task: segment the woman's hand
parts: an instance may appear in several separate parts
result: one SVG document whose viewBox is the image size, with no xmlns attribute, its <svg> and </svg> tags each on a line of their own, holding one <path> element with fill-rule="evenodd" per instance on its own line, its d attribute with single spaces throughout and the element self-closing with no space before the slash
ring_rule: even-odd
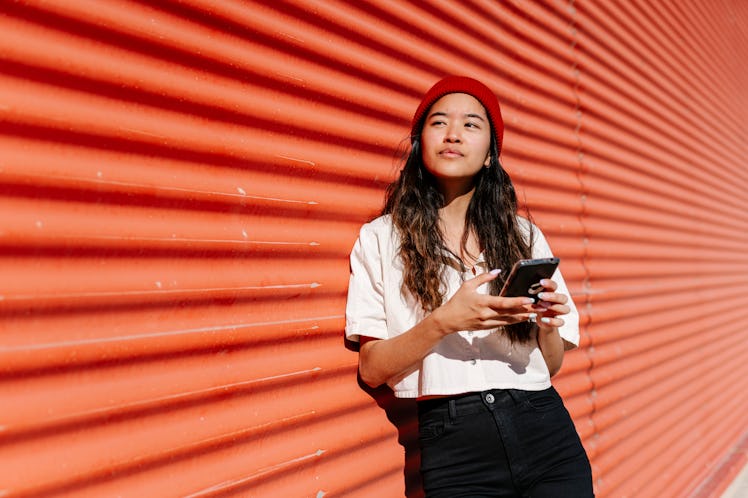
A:
<svg viewBox="0 0 748 498">
<path fill-rule="evenodd" d="M 570 313 L 570 307 L 566 305 L 568 298 L 565 294 L 556 293 L 557 285 L 553 280 L 547 279 L 543 279 L 540 283 L 545 290 L 538 294 L 539 301 L 532 307 L 538 315 L 537 324 L 541 329 L 551 329 L 560 327 L 564 325 L 564 321 L 559 316 Z"/>
<path fill-rule="evenodd" d="M 432 312 L 432 316 L 439 327 L 441 334 L 446 335 L 463 330 L 481 330 L 490 329 L 525 321 L 538 312 L 531 309 L 532 299 L 525 297 L 512 297 L 512 298 L 481 294 L 477 290 L 480 286 L 494 280 L 500 272 L 495 270 L 477 276 L 464 282 L 455 294 L 443 305 Z M 548 309 L 548 313 L 556 313 L 550 309 L 557 305 L 554 301 L 547 301 L 552 304 Z M 552 300 L 554 296 L 547 296 Z"/>
</svg>

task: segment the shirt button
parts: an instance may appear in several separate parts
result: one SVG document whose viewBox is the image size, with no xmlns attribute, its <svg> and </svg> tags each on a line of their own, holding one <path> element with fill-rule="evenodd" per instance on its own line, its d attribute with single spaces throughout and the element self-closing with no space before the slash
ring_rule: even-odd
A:
<svg viewBox="0 0 748 498">
<path fill-rule="evenodd" d="M 494 395 L 490 393 L 488 393 L 485 397 L 486 402 L 490 403 L 494 403 L 495 399 Z"/>
<path fill-rule="evenodd" d="M 474 365 L 477 363 L 477 360 L 475 359 L 471 359 L 470 362 L 473 366 Z"/>
</svg>

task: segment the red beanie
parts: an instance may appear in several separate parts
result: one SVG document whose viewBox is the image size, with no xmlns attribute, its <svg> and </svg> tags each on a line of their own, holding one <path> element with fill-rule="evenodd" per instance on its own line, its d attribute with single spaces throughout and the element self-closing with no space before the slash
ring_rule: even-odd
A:
<svg viewBox="0 0 748 498">
<path fill-rule="evenodd" d="M 491 122 L 495 136 L 497 147 L 500 154 L 502 148 L 504 127 L 499 102 L 495 94 L 485 85 L 479 81 L 472 78 L 461 76 L 447 76 L 430 88 L 423 98 L 413 117 L 411 134 L 414 138 L 420 131 L 425 114 L 436 101 L 445 95 L 453 93 L 464 93 L 475 97 L 484 107 Z"/>
</svg>

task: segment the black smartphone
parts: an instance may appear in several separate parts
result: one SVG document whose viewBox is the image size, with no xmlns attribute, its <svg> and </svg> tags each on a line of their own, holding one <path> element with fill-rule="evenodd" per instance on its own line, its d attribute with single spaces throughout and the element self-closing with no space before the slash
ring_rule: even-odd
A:
<svg viewBox="0 0 748 498">
<path fill-rule="evenodd" d="M 500 294 L 501 296 L 510 297 L 518 297 L 525 296 L 533 298 L 537 301 L 537 294 L 543 291 L 540 281 L 551 277 L 558 266 L 560 259 L 554 257 L 552 258 L 528 259 L 518 261 L 514 266 Z"/>
</svg>

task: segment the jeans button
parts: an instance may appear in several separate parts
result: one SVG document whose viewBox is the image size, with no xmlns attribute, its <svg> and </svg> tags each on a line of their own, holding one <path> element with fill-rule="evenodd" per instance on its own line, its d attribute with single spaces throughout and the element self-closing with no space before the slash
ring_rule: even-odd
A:
<svg viewBox="0 0 748 498">
<path fill-rule="evenodd" d="M 485 397 L 486 402 L 490 403 L 494 403 L 495 399 L 494 395 L 490 393 L 488 393 Z"/>
</svg>

